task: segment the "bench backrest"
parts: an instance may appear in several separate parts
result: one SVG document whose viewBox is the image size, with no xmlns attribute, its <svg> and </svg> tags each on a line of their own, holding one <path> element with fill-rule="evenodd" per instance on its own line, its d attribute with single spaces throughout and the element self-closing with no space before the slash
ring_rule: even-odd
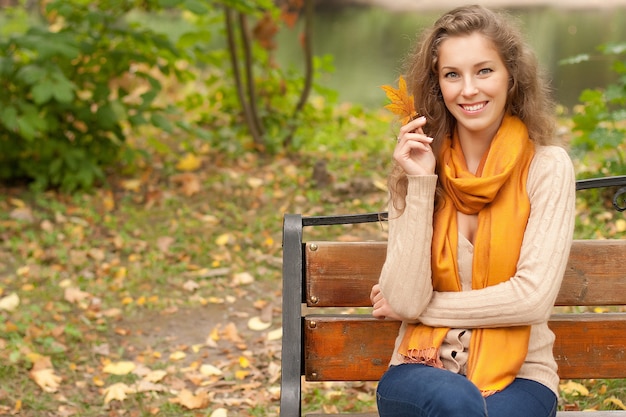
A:
<svg viewBox="0 0 626 417">
<path fill-rule="evenodd" d="M 386 242 L 302 242 L 303 226 L 356 223 L 378 221 L 380 214 L 322 217 L 305 217 L 290 214 L 284 216 L 283 233 L 283 335 L 281 401 L 281 416 L 300 416 L 301 375 L 308 381 L 359 381 L 378 380 L 387 367 L 399 326 L 399 322 L 375 320 L 371 315 L 369 295 L 372 285 L 377 282 L 386 254 Z M 554 351 L 561 379 L 580 378 L 626 378 L 626 300 L 626 240 L 577 240 L 573 244 L 566 273 L 556 302 L 556 306 L 573 308 L 557 308 L 549 323 L 556 336 Z M 583 306 L 602 306 L 601 313 L 579 313 L 577 308 Z M 352 308 L 357 314 L 345 314 L 334 307 Z M 579 181 L 577 189 L 592 188 Z M 626 183 L 626 177 L 618 177 L 622 185 Z"/>
</svg>

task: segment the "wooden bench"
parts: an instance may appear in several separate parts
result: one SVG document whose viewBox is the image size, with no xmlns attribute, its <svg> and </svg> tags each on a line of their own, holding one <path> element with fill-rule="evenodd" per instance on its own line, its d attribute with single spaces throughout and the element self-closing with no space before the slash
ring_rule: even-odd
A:
<svg viewBox="0 0 626 417">
<path fill-rule="evenodd" d="M 369 296 L 372 285 L 377 282 L 386 254 L 386 242 L 303 241 L 303 227 L 378 222 L 381 213 L 358 215 L 306 217 L 295 214 L 284 215 L 283 244 L 282 371 L 280 409 L 280 417 L 301 417 L 302 375 L 308 381 L 377 381 L 387 368 L 400 322 L 377 320 L 371 316 L 371 309 L 356 307 L 371 307 Z M 561 379 L 626 378 L 626 309 L 616 309 L 613 313 L 591 313 L 553 314 L 549 325 L 556 335 L 554 350 Z M 626 240 L 597 240 L 574 240 L 566 273 L 556 302 L 556 306 L 626 306 Z M 626 185 L 626 176 L 577 181 L 577 190 Z M 590 415 L 600 417 L 626 417 L 626 411 L 599 411 Z M 328 307 L 345 307 L 365 312 L 361 314 L 344 314 Z M 620 187 L 613 200 L 616 209 L 623 210 L 617 202 L 626 189 Z M 558 417 L 583 415 L 581 411 L 559 411 Z"/>
</svg>

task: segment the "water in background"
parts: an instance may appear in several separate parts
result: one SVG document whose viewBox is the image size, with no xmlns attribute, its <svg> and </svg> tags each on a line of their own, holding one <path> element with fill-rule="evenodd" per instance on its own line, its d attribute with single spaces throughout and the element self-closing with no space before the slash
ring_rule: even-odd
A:
<svg viewBox="0 0 626 417">
<path fill-rule="evenodd" d="M 381 8 L 347 7 L 342 9 L 331 11 L 320 10 L 316 12 L 314 28 L 314 54 L 320 56 L 331 53 L 334 57 L 335 71 L 322 77 L 318 83 L 338 91 L 341 101 L 351 101 L 371 108 L 383 105 L 386 100 L 379 85 L 395 84 L 400 71 L 402 59 L 411 48 L 420 29 L 430 25 L 441 13 L 432 11 L 424 12 L 394 13 Z M 626 9 L 577 9 L 529 8 L 509 9 L 510 13 L 519 18 L 530 43 L 535 50 L 541 64 L 551 77 L 555 97 L 560 104 L 570 107 L 578 103 L 578 98 L 583 89 L 605 86 L 615 78 L 607 59 L 596 52 L 596 46 L 609 42 L 626 42 Z M 283 64 L 301 68 L 302 55 L 298 39 L 300 28 L 280 33 L 277 60 Z M 559 60 L 583 53 L 597 54 L 598 59 L 574 65 L 559 65 Z"/>
</svg>

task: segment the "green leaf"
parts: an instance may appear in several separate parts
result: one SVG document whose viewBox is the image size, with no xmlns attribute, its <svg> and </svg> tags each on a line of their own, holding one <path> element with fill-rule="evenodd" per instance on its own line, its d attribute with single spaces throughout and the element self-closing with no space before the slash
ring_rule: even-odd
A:
<svg viewBox="0 0 626 417">
<path fill-rule="evenodd" d="M 565 65 L 578 64 L 582 62 L 586 62 L 590 60 L 590 58 L 591 58 L 589 54 L 580 54 L 575 56 L 566 58 L 559 61 L 558 62 L 559 65 Z"/>
<path fill-rule="evenodd" d="M 158 113 L 154 113 L 151 117 L 151 124 L 165 131 L 170 132 L 172 131 L 172 126 L 168 119 L 163 116 L 162 114 Z"/>
<path fill-rule="evenodd" d="M 202 2 L 198 0 L 185 0 L 183 6 L 188 10 L 195 14 L 199 15 L 203 15 L 206 14 L 209 10 L 206 4 L 206 2 Z"/>
<path fill-rule="evenodd" d="M 47 71 L 45 68 L 32 64 L 34 65 L 27 65 L 21 68 L 17 73 L 17 78 L 27 84 L 32 85 L 38 82 L 47 75 Z"/>
<path fill-rule="evenodd" d="M 18 121 L 17 112 L 16 108 L 12 107 L 3 107 L 0 111 L 0 121 L 4 125 L 6 129 L 13 131 L 19 129 Z"/>
<path fill-rule="evenodd" d="M 54 93 L 55 85 L 47 79 L 44 79 L 33 86 L 31 90 L 35 103 L 40 105 L 45 103 L 49 101 L 52 97 Z"/>
</svg>

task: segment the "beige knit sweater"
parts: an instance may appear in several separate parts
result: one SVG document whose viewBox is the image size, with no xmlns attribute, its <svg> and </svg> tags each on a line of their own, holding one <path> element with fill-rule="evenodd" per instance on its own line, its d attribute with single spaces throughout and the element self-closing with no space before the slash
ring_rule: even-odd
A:
<svg viewBox="0 0 626 417">
<path fill-rule="evenodd" d="M 478 290 L 467 290 L 471 277 L 472 248 L 469 242 L 458 239 L 465 245 L 470 245 L 470 250 L 458 248 L 468 256 L 459 256 L 459 269 L 464 292 L 433 292 L 431 281 L 431 243 L 433 231 L 433 206 L 437 176 L 410 176 L 405 211 L 400 215 L 390 206 L 389 234 L 387 257 L 380 276 L 381 291 L 391 307 L 403 320 L 390 364 L 402 364 L 402 358 L 397 352 L 408 322 L 421 322 L 429 326 L 462 329 L 531 325 L 531 333 L 527 357 L 517 376 L 542 383 L 558 394 L 557 368 L 552 351 L 554 336 L 547 325 L 562 279 L 568 259 L 573 233 L 575 209 L 575 178 L 572 164 L 566 150 L 555 146 L 538 146 L 528 174 L 527 185 L 531 206 L 531 212 L 525 233 L 515 276 L 504 283 Z"/>
</svg>

